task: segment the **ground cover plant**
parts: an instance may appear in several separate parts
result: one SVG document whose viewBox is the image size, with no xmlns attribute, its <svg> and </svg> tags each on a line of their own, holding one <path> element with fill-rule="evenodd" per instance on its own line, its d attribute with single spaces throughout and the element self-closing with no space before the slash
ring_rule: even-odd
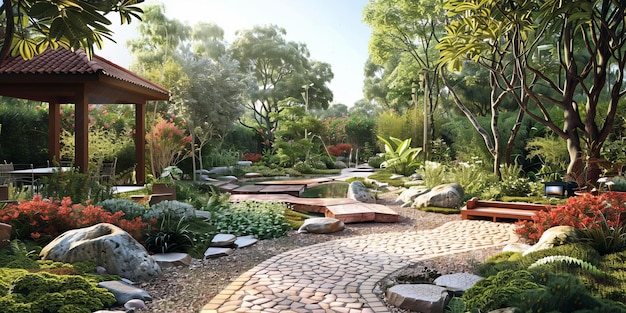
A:
<svg viewBox="0 0 626 313">
<path fill-rule="evenodd" d="M 623 293 L 626 287 L 626 234 L 624 223 L 626 208 L 626 197 L 619 193 L 606 192 L 598 195 L 587 194 L 569 198 L 565 203 L 554 205 L 550 211 L 539 212 L 533 221 L 518 222 L 517 232 L 530 242 L 536 242 L 548 228 L 560 225 L 572 226 L 577 230 L 578 236 L 573 242 L 527 254 L 507 252 L 494 255 L 485 262 L 477 267 L 478 273 L 487 278 L 466 292 L 463 298 L 467 309 L 478 309 L 486 311 L 508 306 L 516 306 L 524 311 L 595 312 L 626 312 L 626 297 Z"/>
</svg>

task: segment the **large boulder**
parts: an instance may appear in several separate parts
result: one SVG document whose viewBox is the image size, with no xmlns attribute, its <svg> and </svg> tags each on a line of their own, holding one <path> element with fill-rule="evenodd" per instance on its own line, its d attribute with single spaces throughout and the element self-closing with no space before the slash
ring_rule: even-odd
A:
<svg viewBox="0 0 626 313">
<path fill-rule="evenodd" d="M 533 252 L 552 248 L 561 245 L 574 242 L 578 240 L 578 233 L 574 227 L 570 226 L 556 226 L 550 228 L 544 232 L 537 243 L 528 249 L 523 252 L 523 256 Z"/>
<path fill-rule="evenodd" d="M 161 273 L 160 267 L 157 263 L 148 253 L 144 247 L 125 231 L 114 225 L 106 223 L 102 223 L 89 227 L 67 231 L 52 241 L 42 249 L 40 256 L 44 259 L 69 263 L 84 261 L 92 261 L 105 268 L 108 273 L 118 275 L 133 280 L 146 281 L 158 277 Z"/>
<path fill-rule="evenodd" d="M 464 196 L 464 191 L 462 187 L 455 183 L 436 186 L 429 191 L 416 197 L 413 206 L 416 207 L 431 207 L 454 208 L 460 207 Z"/>
<path fill-rule="evenodd" d="M 425 193 L 429 191 L 429 189 L 423 186 L 411 186 L 411 187 L 402 191 L 398 197 L 397 196 L 396 202 L 400 203 L 401 201 L 403 207 L 411 206 L 414 202 L 416 197 Z"/>
<path fill-rule="evenodd" d="M 349 186 L 347 196 L 347 198 L 356 200 L 360 202 L 369 203 L 375 203 L 376 201 L 374 197 L 368 188 L 360 181 L 353 181 Z"/>
<path fill-rule="evenodd" d="M 298 233 L 315 233 L 319 234 L 332 233 L 344 230 L 346 225 L 340 220 L 333 218 L 309 218 L 304 221 L 303 225 L 299 228 Z"/>
</svg>

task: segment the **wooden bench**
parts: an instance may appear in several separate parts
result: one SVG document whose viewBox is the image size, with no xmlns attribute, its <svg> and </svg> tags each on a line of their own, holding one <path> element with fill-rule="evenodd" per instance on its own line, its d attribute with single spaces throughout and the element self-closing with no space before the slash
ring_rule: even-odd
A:
<svg viewBox="0 0 626 313">
<path fill-rule="evenodd" d="M 524 220 L 532 220 L 538 211 L 546 210 L 550 210 L 550 205 L 526 203 L 522 202 L 512 202 L 490 201 L 481 200 L 475 197 L 467 201 L 466 205 L 461 210 L 461 216 L 463 220 L 476 219 L 482 219 L 489 218 L 493 221 L 506 221 L 515 220 L 519 221 Z"/>
</svg>

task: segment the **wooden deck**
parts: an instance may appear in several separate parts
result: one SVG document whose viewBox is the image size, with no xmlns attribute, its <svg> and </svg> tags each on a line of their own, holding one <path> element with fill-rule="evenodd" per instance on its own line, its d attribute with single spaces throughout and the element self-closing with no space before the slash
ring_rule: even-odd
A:
<svg viewBox="0 0 626 313">
<path fill-rule="evenodd" d="M 289 204 L 297 211 L 307 213 L 311 212 L 324 214 L 327 217 L 332 217 L 340 220 L 345 223 L 368 222 L 399 222 L 399 214 L 386 206 L 377 204 L 363 203 L 356 200 L 344 198 L 301 198 L 286 194 L 233 194 L 230 198 L 232 202 L 251 200 L 252 201 L 272 201 L 283 202 Z"/>
<path fill-rule="evenodd" d="M 506 221 L 515 220 L 519 221 L 526 220 L 531 220 L 535 217 L 537 212 L 542 211 L 549 210 L 551 206 L 547 205 L 518 202 L 487 201 L 476 198 L 472 198 L 466 202 L 466 206 L 461 209 L 461 213 L 462 219 L 490 219 L 495 222 L 500 221 Z"/>
</svg>

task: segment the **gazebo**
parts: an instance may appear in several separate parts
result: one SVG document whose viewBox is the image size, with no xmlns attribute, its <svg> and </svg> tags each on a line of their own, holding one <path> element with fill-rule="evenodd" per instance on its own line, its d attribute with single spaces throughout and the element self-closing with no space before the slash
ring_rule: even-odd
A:
<svg viewBox="0 0 626 313">
<path fill-rule="evenodd" d="M 54 50 L 50 49 L 28 61 L 23 60 L 20 56 L 7 58 L 0 65 L 0 96 L 19 98 L 45 102 L 49 103 L 49 160 L 58 159 L 60 151 L 60 104 L 75 104 L 75 164 L 83 174 L 88 172 L 88 104 L 134 104 L 136 129 L 135 144 L 136 170 L 136 179 L 138 184 L 144 184 L 146 176 L 145 169 L 145 139 L 146 127 L 145 120 L 146 102 L 150 100 L 169 100 L 169 91 L 95 54 L 91 61 L 83 50 L 73 51 L 61 48 Z"/>
</svg>

